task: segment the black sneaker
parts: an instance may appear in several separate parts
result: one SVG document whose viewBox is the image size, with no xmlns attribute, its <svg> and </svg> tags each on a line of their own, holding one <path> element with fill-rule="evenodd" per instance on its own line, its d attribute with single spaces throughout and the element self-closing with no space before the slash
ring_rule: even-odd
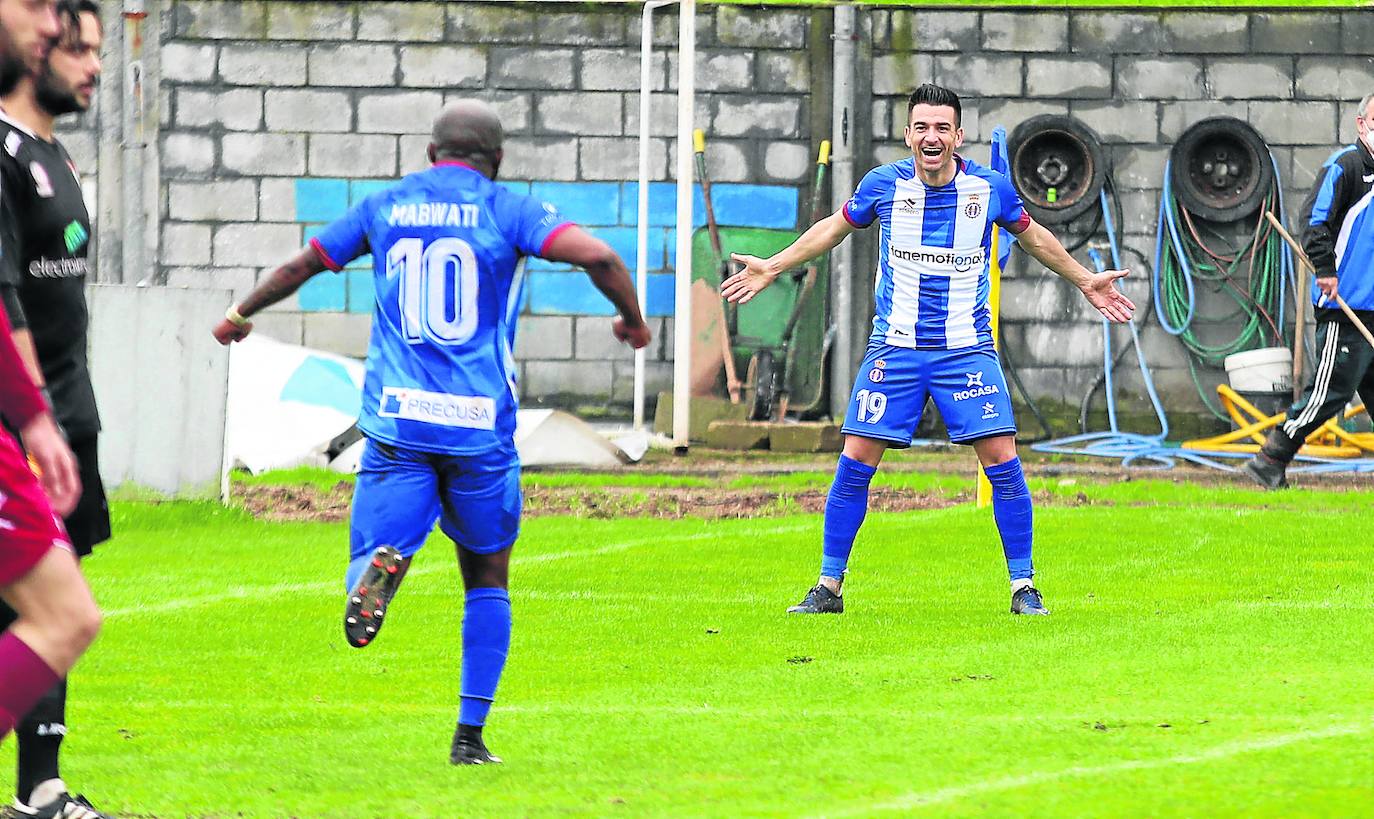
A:
<svg viewBox="0 0 1374 819">
<path fill-rule="evenodd" d="M 459 724 L 455 732 L 451 747 L 450 762 L 455 765 L 468 765 L 501 764 L 504 760 L 490 753 L 483 741 L 480 727 L 468 726 Z"/>
<path fill-rule="evenodd" d="M 844 609 L 842 595 L 836 595 L 823 585 L 818 584 L 811 589 L 800 603 L 787 609 L 788 613 L 820 614 L 827 613 L 840 614 Z"/>
<path fill-rule="evenodd" d="M 386 610 L 399 585 L 400 571 L 405 561 L 398 551 L 388 545 L 375 549 L 370 562 L 347 597 L 344 621 L 345 634 L 350 645 L 361 648 L 369 644 L 376 636 L 382 625 Z"/>
<path fill-rule="evenodd" d="M 8 808 L 4 816 L 27 819 L 113 819 L 109 815 L 96 810 L 85 797 L 64 792 L 56 799 L 40 807 L 31 807 L 17 802 Z"/>
<path fill-rule="evenodd" d="M 1269 490 L 1276 490 L 1288 487 L 1285 464 L 1273 459 L 1262 453 L 1258 453 L 1255 457 L 1245 462 L 1241 468 L 1242 472 L 1260 486 Z"/>
<path fill-rule="evenodd" d="M 1023 586 L 1015 591 L 1012 595 L 1011 604 L 1011 613 L 1025 615 L 1048 615 L 1049 611 L 1044 606 L 1041 593 L 1032 586 Z"/>
</svg>

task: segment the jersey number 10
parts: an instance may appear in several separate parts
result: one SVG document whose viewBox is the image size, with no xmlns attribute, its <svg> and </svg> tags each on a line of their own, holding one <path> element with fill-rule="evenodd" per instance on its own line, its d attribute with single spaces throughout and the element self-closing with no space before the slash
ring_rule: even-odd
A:
<svg viewBox="0 0 1374 819">
<path fill-rule="evenodd" d="M 478 328 L 478 266 L 474 251 L 466 241 L 452 237 L 443 237 L 426 245 L 420 238 L 402 238 L 391 245 L 387 255 L 388 277 L 400 275 L 399 304 L 402 329 L 407 343 L 422 343 L 427 339 L 443 345 L 460 345 L 472 338 Z"/>
</svg>

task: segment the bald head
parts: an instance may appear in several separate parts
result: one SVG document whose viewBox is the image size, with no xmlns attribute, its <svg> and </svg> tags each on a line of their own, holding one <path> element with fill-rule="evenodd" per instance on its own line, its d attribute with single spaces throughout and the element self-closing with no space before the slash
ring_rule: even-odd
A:
<svg viewBox="0 0 1374 819">
<path fill-rule="evenodd" d="M 444 108 L 434 122 L 429 153 L 431 161 L 456 160 L 472 165 L 490 177 L 494 177 L 502 159 L 503 129 L 494 109 L 483 101 L 470 99 L 452 102 Z"/>
</svg>

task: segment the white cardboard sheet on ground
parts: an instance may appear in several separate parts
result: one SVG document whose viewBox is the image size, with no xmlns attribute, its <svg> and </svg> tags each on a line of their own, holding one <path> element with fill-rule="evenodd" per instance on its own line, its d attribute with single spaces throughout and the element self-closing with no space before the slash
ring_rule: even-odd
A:
<svg viewBox="0 0 1374 819">
<path fill-rule="evenodd" d="M 359 414 L 364 371 L 361 361 L 278 341 L 256 334 L 231 347 L 225 442 L 227 464 L 244 467 L 253 473 L 302 465 L 328 466 L 342 472 L 356 471 L 362 445 L 349 447 L 330 462 L 325 452 L 332 441 L 355 424 Z M 573 415 L 556 409 L 519 410 L 515 441 L 523 466 L 577 465 L 606 467 L 635 462 L 642 458 L 648 443 L 645 435 L 627 434 L 610 440 Z"/>
</svg>

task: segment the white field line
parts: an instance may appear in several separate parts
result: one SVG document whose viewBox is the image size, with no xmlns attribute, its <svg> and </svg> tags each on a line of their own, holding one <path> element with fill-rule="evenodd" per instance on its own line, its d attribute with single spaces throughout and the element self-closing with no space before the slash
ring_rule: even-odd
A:
<svg viewBox="0 0 1374 819">
<path fill-rule="evenodd" d="M 106 610 L 102 613 L 105 619 L 137 615 L 161 613 L 249 598 L 259 599 L 296 594 L 344 592 L 341 580 L 322 581 L 278 584 L 270 586 L 238 586 L 219 593 Z M 599 556 L 629 550 L 640 546 L 738 536 L 739 531 L 728 533 L 704 532 L 676 537 L 644 538 L 592 548 L 518 556 L 513 559 L 517 569 L 524 566 L 568 559 Z M 812 525 L 794 525 L 748 530 L 745 534 L 761 536 L 801 532 L 817 528 Z M 415 569 L 407 576 L 416 576 L 449 571 L 451 567 L 435 565 Z"/>
<path fill-rule="evenodd" d="M 910 812 L 920 808 L 952 802 L 983 793 L 1011 790 L 1073 778 L 1104 778 L 1135 771 L 1207 763 L 1249 753 L 1254 753 L 1327 738 L 1365 734 L 1374 730 L 1374 719 L 1358 722 L 1249 740 L 1241 740 L 1223 744 L 1207 750 L 1158 759 L 1134 760 L 1095 766 L 1076 766 L 1056 771 L 1049 771 L 906 794 L 884 802 L 855 806 L 817 816 L 838 816 L 865 815 L 882 812 Z"/>
</svg>

